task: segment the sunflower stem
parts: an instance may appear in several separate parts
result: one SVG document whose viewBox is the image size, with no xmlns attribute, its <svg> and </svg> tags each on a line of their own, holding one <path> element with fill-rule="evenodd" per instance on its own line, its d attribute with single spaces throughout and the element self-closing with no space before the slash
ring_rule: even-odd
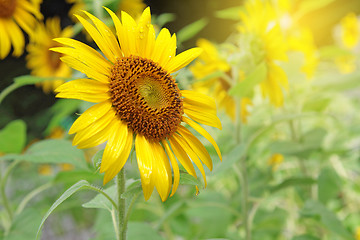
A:
<svg viewBox="0 0 360 240">
<path fill-rule="evenodd" d="M 123 167 L 117 176 L 117 180 L 116 183 L 117 187 L 117 191 L 118 213 L 118 223 L 119 235 L 118 239 L 121 240 L 126 240 L 127 223 L 126 225 L 125 222 L 125 200 L 126 199 L 122 198 L 122 195 L 125 191 L 125 172 L 124 167 Z"/>
<path fill-rule="evenodd" d="M 245 238 L 246 240 L 250 240 L 251 238 L 251 232 L 250 228 L 251 224 L 249 222 L 249 193 L 248 184 L 247 167 L 246 156 L 245 154 L 242 158 L 241 156 L 240 165 L 240 180 L 242 184 L 242 202 L 241 204 L 242 208 L 242 212 L 243 224 L 245 232 Z M 237 98 L 236 100 L 235 111 L 236 115 L 235 124 L 236 131 L 235 132 L 235 137 L 236 143 L 237 145 L 241 143 L 241 129 L 242 125 L 241 120 L 241 98 Z"/>
</svg>

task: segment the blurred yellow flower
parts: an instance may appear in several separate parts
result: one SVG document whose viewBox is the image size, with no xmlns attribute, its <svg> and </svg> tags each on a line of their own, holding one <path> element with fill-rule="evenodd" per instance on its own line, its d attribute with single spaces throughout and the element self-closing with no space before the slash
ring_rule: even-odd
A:
<svg viewBox="0 0 360 240">
<path fill-rule="evenodd" d="M 356 240 L 360 240 L 360 227 L 357 227 L 355 233 L 355 238 Z"/>
<path fill-rule="evenodd" d="M 35 76 L 46 77 L 61 77 L 66 78 L 71 76 L 71 68 L 61 61 L 60 58 L 63 55 L 49 50 L 49 48 L 53 47 L 60 46 L 57 42 L 53 41 L 53 38 L 60 37 L 70 37 L 72 34 L 72 27 L 67 27 L 63 30 L 61 30 L 60 23 L 60 19 L 56 17 L 54 18 L 50 18 L 46 20 L 46 25 L 39 23 L 34 30 L 34 35 L 31 37 L 30 42 L 27 47 L 28 54 L 26 57 L 27 63 L 27 67 L 31 70 L 31 74 Z M 64 80 L 59 79 L 57 80 L 51 80 L 43 82 L 37 85 L 42 87 L 44 92 L 48 93 L 52 91 L 64 82 Z"/>
<path fill-rule="evenodd" d="M 305 28 L 301 28 L 299 29 L 294 30 L 290 32 L 289 41 L 289 46 L 290 50 L 299 51 L 303 53 L 304 55 L 304 64 L 301 69 L 306 75 L 309 78 L 313 77 L 319 62 L 319 57 L 317 52 L 317 48 L 314 42 L 313 35 L 310 30 L 311 29 Z"/>
<path fill-rule="evenodd" d="M 41 175 L 46 176 L 52 175 L 53 174 L 53 170 L 51 166 L 52 165 L 46 164 L 43 164 L 39 165 L 38 169 L 38 173 Z"/>
<path fill-rule="evenodd" d="M 31 35 L 36 24 L 38 19 L 43 19 L 39 9 L 41 1 L 37 0 L 0 0 L 0 59 L 4 59 L 9 53 L 12 45 L 13 51 L 12 55 L 17 57 L 23 54 L 25 43 L 25 39 L 22 31 L 20 30 L 23 29 L 27 34 Z"/>
<path fill-rule="evenodd" d="M 127 13 L 135 19 L 135 20 L 139 17 L 140 17 L 142 13 L 146 6 L 147 5 L 143 3 L 143 0 L 120 0 L 118 9 L 117 14 L 120 15 L 121 13 L 121 11 L 123 11 Z"/>
<path fill-rule="evenodd" d="M 224 109 L 227 114 L 234 120 L 235 118 L 235 102 L 232 96 L 228 95 L 228 91 L 232 85 L 227 80 L 220 76 L 210 77 L 212 75 L 223 72 L 222 73 L 230 75 L 230 66 L 225 59 L 220 56 L 219 52 L 214 44 L 209 41 L 205 39 L 198 39 L 197 46 L 203 49 L 202 53 L 194 64 L 189 67 L 190 71 L 194 74 L 195 78 L 200 81 L 195 81 L 193 85 L 194 90 L 202 92 L 208 95 L 212 95 L 216 100 L 219 108 Z M 249 98 L 242 98 L 241 101 L 241 121 L 246 124 L 248 115 L 249 115 L 248 106 L 253 104 Z M 243 77 L 243 73 L 239 75 Z M 201 80 L 205 78 L 207 80 Z"/>
<path fill-rule="evenodd" d="M 287 77 L 282 68 L 277 65 L 277 61 L 287 61 L 287 57 L 286 52 L 288 47 L 280 28 L 279 22 L 274 20 L 276 17 L 276 11 L 270 3 L 269 1 L 253 0 L 245 2 L 244 11 L 240 12 L 242 23 L 239 27 L 239 31 L 245 36 L 250 36 L 247 38 L 252 39 L 249 43 L 250 46 L 245 49 L 250 50 L 254 57 L 255 64 L 265 63 L 267 67 L 267 76 L 265 80 L 260 83 L 260 86 L 264 97 L 269 97 L 271 103 L 277 106 L 283 106 L 283 91 L 288 89 L 288 82 Z"/>
<path fill-rule="evenodd" d="M 73 165 L 69 163 L 61 163 L 63 164 L 59 164 L 60 170 L 63 171 L 69 171 L 74 169 L 74 165 Z"/>
<path fill-rule="evenodd" d="M 268 160 L 268 165 L 271 166 L 273 171 L 276 171 L 281 164 L 284 160 L 284 156 L 282 154 L 276 153 L 272 155 Z"/>
<path fill-rule="evenodd" d="M 341 73 L 346 74 L 354 72 L 356 68 L 356 56 L 352 55 L 346 55 L 337 57 L 336 56 L 335 63 Z"/>
<path fill-rule="evenodd" d="M 355 13 L 351 12 L 346 15 L 341 21 L 341 39 L 345 47 L 350 49 L 354 47 L 358 44 L 360 35 L 360 26 L 359 21 Z"/>
<path fill-rule="evenodd" d="M 65 47 L 52 48 L 53 51 L 65 54 L 62 60 L 74 68 L 86 74 L 89 78 L 70 81 L 62 85 L 56 89 L 57 97 L 78 99 L 96 103 L 79 117 L 70 128 L 69 133 L 76 134 L 72 142 L 80 148 L 87 148 L 96 146 L 107 141 L 102 158 L 100 172 L 105 172 L 104 185 L 118 174 L 125 164 L 134 145 L 145 199 L 149 199 L 155 186 L 163 202 L 167 199 L 173 185 L 171 196 L 176 192 L 180 178 L 180 172 L 176 158 L 192 176 L 197 177 L 193 163 L 198 167 L 204 179 L 206 186 L 206 178 L 203 164 L 212 170 L 212 161 L 209 154 L 203 145 L 188 129 L 181 125 L 183 121 L 201 134 L 212 143 L 220 158 L 221 154 L 215 141 L 197 122 L 211 126 L 221 128 L 221 123 L 216 114 L 216 108 L 214 100 L 205 95 L 186 90 L 180 91 L 174 78 L 170 74 L 184 67 L 201 54 L 202 50 L 197 47 L 176 55 L 176 38 L 175 34 L 171 36 L 167 29 L 162 29 L 156 38 L 151 19 L 150 8 L 146 8 L 138 22 L 125 12 L 121 12 L 121 20 L 110 10 L 106 8 L 115 25 L 117 38 L 107 26 L 97 18 L 88 12 L 84 12 L 91 21 L 86 20 L 80 16 L 76 16 L 97 44 L 104 56 L 92 48 L 76 40 L 68 38 L 61 38 L 55 39 Z"/>
</svg>

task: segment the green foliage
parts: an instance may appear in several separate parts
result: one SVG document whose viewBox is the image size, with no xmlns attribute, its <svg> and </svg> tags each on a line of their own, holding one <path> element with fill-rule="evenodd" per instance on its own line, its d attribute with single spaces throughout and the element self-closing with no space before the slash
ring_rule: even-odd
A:
<svg viewBox="0 0 360 240">
<path fill-rule="evenodd" d="M 178 31 L 177 36 L 177 42 L 180 44 L 194 37 L 195 36 L 207 25 L 208 21 L 207 19 L 203 18 L 204 19 L 200 19 L 184 27 L 180 30 Z"/>
<path fill-rule="evenodd" d="M 313 200 L 307 200 L 302 210 L 301 209 L 301 214 L 305 217 L 307 217 L 320 218 L 320 222 L 327 228 L 327 230 L 332 232 L 342 239 L 352 239 L 352 236 L 348 231 L 343 225 L 336 215 L 319 202 L 317 202 Z"/>
<path fill-rule="evenodd" d="M 26 139 L 26 124 L 21 120 L 15 120 L 10 123 L 2 129 L 0 131 L 0 152 L 3 153 L 21 153 L 24 147 L 25 147 Z"/>
</svg>

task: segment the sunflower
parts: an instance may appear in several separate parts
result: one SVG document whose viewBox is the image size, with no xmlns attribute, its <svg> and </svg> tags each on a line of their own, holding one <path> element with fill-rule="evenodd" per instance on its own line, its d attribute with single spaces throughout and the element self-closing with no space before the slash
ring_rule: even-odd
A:
<svg viewBox="0 0 360 240">
<path fill-rule="evenodd" d="M 70 134 L 76 133 L 72 143 L 80 148 L 87 148 L 95 146 L 107 141 L 100 168 L 100 173 L 105 172 L 103 183 L 105 184 L 115 177 L 125 164 L 134 144 L 145 200 L 149 199 L 155 186 L 163 202 L 167 199 L 172 186 L 171 196 L 175 193 L 179 183 L 179 168 L 176 158 L 189 174 L 196 177 L 193 161 L 203 176 L 206 185 L 206 178 L 203 163 L 211 170 L 212 162 L 209 154 L 201 142 L 187 129 L 180 123 L 184 122 L 204 136 L 213 145 L 221 160 L 221 153 L 215 141 L 198 123 L 221 128 L 221 124 L 216 114 L 215 100 L 205 95 L 187 90 L 180 91 L 174 79 L 170 74 L 186 66 L 202 52 L 201 48 L 193 48 L 180 54 L 176 55 L 176 35 L 171 35 L 167 29 L 162 29 L 156 39 L 151 19 L 150 8 L 145 8 L 137 24 L 131 16 L 124 12 L 121 13 L 121 20 L 110 10 L 105 8 L 111 16 L 115 26 L 117 39 L 106 25 L 88 12 L 84 11 L 93 24 L 81 17 L 76 16 L 91 36 L 105 57 L 90 47 L 78 41 L 67 38 L 59 38 L 54 40 L 66 46 L 51 49 L 66 56 L 60 58 L 72 67 L 86 74 L 90 78 L 73 80 L 62 85 L 56 89 L 57 97 L 64 98 L 72 98 L 97 103 L 86 111 L 77 119 L 69 130 Z M 174 180 L 172 180 L 171 165 L 174 173 Z"/>
<path fill-rule="evenodd" d="M 24 51 L 25 41 L 24 36 L 21 30 L 22 29 L 29 35 L 33 33 L 33 29 L 37 22 L 37 19 L 42 19 L 42 16 L 39 10 L 39 6 L 42 1 L 15 0 L 0 0 L 0 59 L 4 59 L 9 53 L 11 49 L 11 46 L 13 46 L 13 51 L 12 55 L 17 57 L 21 55 Z"/>
<path fill-rule="evenodd" d="M 341 39 L 343 43 L 346 48 L 351 49 L 355 47 L 358 43 L 360 39 L 360 26 L 359 21 L 355 13 L 351 12 L 346 15 L 341 21 Z"/>
<path fill-rule="evenodd" d="M 120 16 L 121 11 L 123 11 L 127 13 L 135 19 L 136 19 L 141 16 L 141 14 L 145 8 L 146 6 L 147 5 L 143 3 L 143 0 L 121 0 L 119 3 L 118 12 L 117 12 Z"/>
<path fill-rule="evenodd" d="M 27 67 L 31 70 L 31 74 L 35 76 L 48 77 L 58 77 L 67 78 L 71 76 L 71 69 L 64 63 L 60 60 L 61 54 L 48 50 L 53 47 L 60 46 L 57 42 L 53 41 L 53 38 L 60 37 L 72 37 L 72 27 L 67 27 L 61 31 L 60 23 L 60 19 L 56 17 L 47 19 L 46 24 L 38 24 L 30 41 L 27 47 L 28 54 L 26 57 L 27 63 Z M 43 92 L 48 93 L 52 91 L 57 87 L 64 83 L 64 80 L 58 79 L 59 80 L 47 81 L 43 82 L 38 85 L 43 87 Z"/>
<path fill-rule="evenodd" d="M 287 61 L 287 54 L 286 56 L 287 46 L 286 42 L 283 38 L 279 22 L 274 20 L 276 17 L 276 11 L 271 5 L 269 1 L 253 0 L 246 2 L 244 9 L 240 14 L 242 22 L 238 30 L 242 33 L 244 39 L 246 39 L 247 46 L 240 46 L 244 49 L 249 50 L 253 56 L 253 62 L 258 64 L 263 61 L 267 67 L 267 76 L 260 84 L 261 89 L 264 97 L 269 97 L 271 103 L 277 106 L 283 105 L 283 90 L 288 90 L 288 82 L 287 77 L 282 68 L 278 66 L 277 61 Z"/>
<path fill-rule="evenodd" d="M 193 88 L 202 92 L 206 94 L 210 94 L 217 100 L 219 107 L 225 110 L 226 114 L 230 116 L 234 121 L 235 117 L 235 101 L 232 96 L 228 95 L 228 91 L 231 87 L 231 83 L 222 77 L 209 77 L 217 72 L 222 72 L 226 74 L 230 75 L 230 66 L 225 59 L 221 57 L 219 52 L 215 45 L 209 41 L 205 39 L 199 39 L 197 42 L 197 46 L 203 49 L 203 51 L 196 62 L 191 66 L 189 67 L 190 71 L 194 74 L 195 78 L 199 80 L 193 84 Z M 241 98 L 241 119 L 243 123 L 247 123 L 247 118 L 249 114 L 248 107 L 250 105 L 252 105 L 251 99 L 247 98 Z M 207 80 L 201 80 L 205 78 Z"/>
</svg>

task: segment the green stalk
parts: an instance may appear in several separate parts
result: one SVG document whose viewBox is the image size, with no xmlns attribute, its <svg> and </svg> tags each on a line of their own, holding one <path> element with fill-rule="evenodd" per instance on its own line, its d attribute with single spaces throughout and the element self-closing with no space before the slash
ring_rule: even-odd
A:
<svg viewBox="0 0 360 240">
<path fill-rule="evenodd" d="M 127 227 L 125 224 L 125 200 L 126 199 L 122 198 L 122 195 L 125 191 L 125 171 L 123 167 L 117 176 L 116 184 L 117 186 L 117 195 L 118 209 L 117 214 L 118 212 L 118 218 L 119 240 L 126 240 L 126 237 Z"/>
<path fill-rule="evenodd" d="M 7 214 L 9 218 L 9 222 L 11 223 L 13 219 L 14 214 L 9 203 L 9 201 L 6 195 L 6 191 L 5 190 L 7 181 L 9 176 L 11 172 L 19 162 L 20 161 L 13 161 L 10 165 L 6 170 L 4 175 L 1 180 L 0 187 L 0 191 L 1 199 Z M 11 224 L 9 224 L 9 229 L 5 229 L 5 235 L 7 235 L 9 230 L 10 230 Z"/>
<path fill-rule="evenodd" d="M 5 97 L 18 88 L 22 86 L 16 83 L 14 83 L 10 85 L 6 88 L 0 93 L 0 105 L 1 103 Z"/>
</svg>

